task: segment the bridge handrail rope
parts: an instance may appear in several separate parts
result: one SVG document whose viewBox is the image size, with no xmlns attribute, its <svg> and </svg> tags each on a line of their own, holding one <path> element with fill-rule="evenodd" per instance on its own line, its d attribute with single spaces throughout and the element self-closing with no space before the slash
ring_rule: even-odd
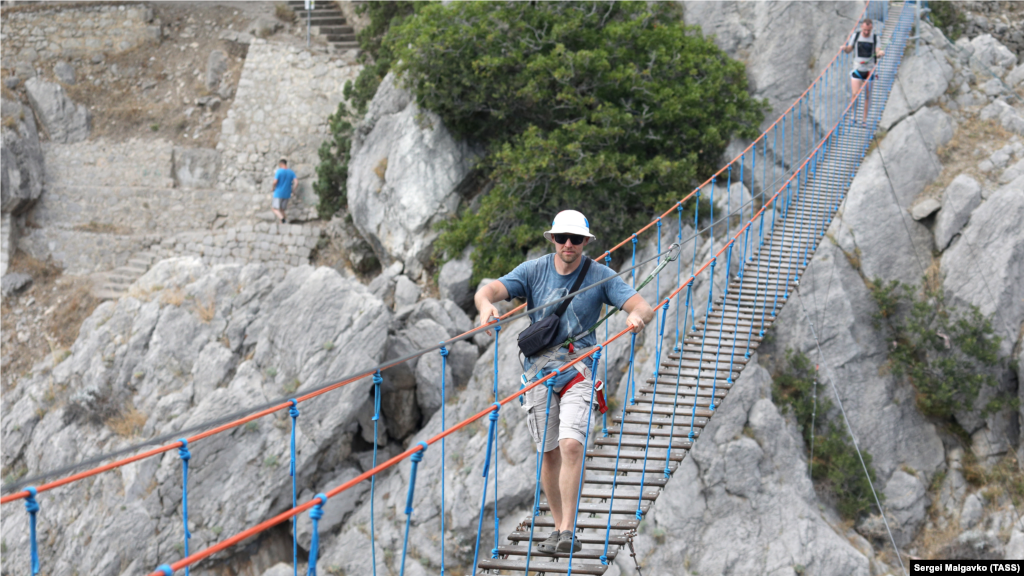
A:
<svg viewBox="0 0 1024 576">
<path fill-rule="evenodd" d="M 253 527 L 223 541 L 191 555 L 186 554 L 186 557 L 169 566 L 164 565 L 152 574 L 155 576 L 167 572 L 166 568 L 177 570 L 183 567 L 188 567 L 198 561 L 227 548 L 258 533 L 297 515 L 316 506 L 322 506 L 328 498 L 332 497 L 348 489 L 369 478 L 371 482 L 375 475 L 414 455 L 418 456 L 417 461 L 422 458 L 422 452 L 426 450 L 427 446 L 443 440 L 450 435 L 486 416 L 492 420 L 491 428 L 494 441 L 494 457 L 497 458 L 497 431 L 496 427 L 497 413 L 500 407 L 517 398 L 521 397 L 531 390 L 543 384 L 547 386 L 549 399 L 554 378 L 564 370 L 571 369 L 572 365 L 585 359 L 597 355 L 592 361 L 595 370 L 600 356 L 600 351 L 630 331 L 627 327 L 609 338 L 605 339 L 603 343 L 565 365 L 560 370 L 543 377 L 522 388 L 504 399 L 498 400 L 497 392 L 497 352 L 495 352 L 495 403 L 491 406 L 462 421 L 451 428 L 443 428 L 442 432 L 419 444 L 389 459 L 383 463 L 374 465 L 371 469 L 323 494 L 319 494 L 312 500 L 303 504 L 294 506 L 290 509 Z M 846 117 L 860 99 L 860 92 L 859 92 L 849 101 L 841 114 L 830 113 L 828 117 L 835 120 L 831 129 L 822 136 L 815 147 L 804 156 L 796 151 L 798 159 L 803 158 L 802 162 L 786 177 L 787 170 L 784 162 L 780 167 L 783 171 L 781 177 L 786 179 L 776 190 L 769 200 L 763 201 L 765 194 L 762 186 L 761 198 L 763 202 L 759 210 L 754 214 L 754 200 L 750 200 L 751 208 L 751 216 L 741 228 L 734 234 L 702 265 L 694 271 L 695 259 L 691 264 L 691 275 L 686 281 L 680 284 L 665 298 L 658 302 L 655 308 L 664 307 L 660 322 L 656 321 L 659 334 L 663 336 L 666 317 L 670 302 L 680 294 L 683 289 L 687 288 L 687 307 L 691 306 L 691 297 L 694 280 L 706 271 L 710 270 L 709 306 L 705 315 L 705 327 L 712 311 L 714 269 L 718 259 L 725 252 L 727 261 L 726 288 L 723 289 L 723 298 L 727 294 L 729 274 L 733 246 L 740 236 L 744 236 L 744 242 L 748 241 L 750 229 L 756 218 L 760 223 L 759 235 L 761 247 L 764 242 L 764 218 L 766 209 L 772 208 L 772 226 L 773 232 L 776 216 L 780 210 L 778 203 L 783 200 L 779 196 L 784 195 L 785 205 L 781 210 L 788 214 L 788 208 L 792 201 L 791 184 L 796 181 L 798 195 L 800 178 L 808 177 L 805 171 L 809 166 L 813 166 L 816 159 L 823 151 L 828 149 L 831 139 L 841 130 Z M 352 376 L 331 384 L 326 385 L 279 405 L 274 405 L 254 413 L 251 413 L 245 417 L 213 428 L 189 438 L 184 438 L 172 444 L 153 449 L 137 455 L 90 470 L 61 479 L 35 489 L 26 490 L 6 496 L 2 499 L 2 504 L 22 498 L 31 500 L 35 495 L 37 491 L 48 490 L 67 484 L 76 480 L 91 476 L 117 467 L 132 462 L 177 448 L 187 451 L 188 442 L 208 437 L 225 430 L 230 429 L 263 416 L 268 415 L 284 408 L 294 408 L 297 403 L 314 398 L 336 388 L 374 374 L 379 378 L 380 370 L 385 370 L 410 359 L 418 357 L 427 352 L 437 349 L 443 350 L 446 343 L 450 344 L 459 340 L 471 337 L 482 330 L 491 329 L 500 330 L 501 326 L 532 311 L 533 310 L 516 314 L 526 306 L 522 305 L 509 312 L 490 324 L 472 329 L 437 346 L 418 351 L 406 357 L 391 361 L 384 365 L 377 367 L 374 371 Z M 731 196 L 731 176 L 732 164 L 740 161 L 741 175 L 743 170 L 743 158 L 748 152 L 752 152 L 752 170 L 756 163 L 756 146 L 758 142 L 762 142 L 762 154 L 765 155 L 767 151 L 767 136 L 769 130 L 773 131 L 776 143 L 779 129 L 783 132 L 783 146 L 786 146 L 785 131 L 785 124 L 786 116 L 796 107 L 802 105 L 802 100 L 809 94 L 813 94 L 812 89 L 819 88 L 827 82 L 830 74 L 842 54 L 840 50 L 812 83 L 788 109 L 740 154 L 705 182 L 672 206 L 669 210 L 642 228 L 636 233 L 605 252 L 603 256 L 606 260 L 610 257 L 610 253 L 623 246 L 628 242 L 632 242 L 634 246 L 633 266 L 628 270 L 621 271 L 619 275 L 629 272 L 633 272 L 635 284 L 635 273 L 636 269 L 655 259 L 660 259 L 661 255 L 659 234 L 659 249 L 657 255 L 639 264 L 635 264 L 637 235 L 649 230 L 653 226 L 657 226 L 660 232 L 661 224 L 661 219 L 671 214 L 673 210 L 679 211 L 679 219 L 681 224 L 681 211 L 683 203 L 694 197 L 699 198 L 701 189 L 711 182 L 711 198 L 712 221 L 710 226 L 712 233 L 710 240 L 714 249 L 713 227 L 715 222 L 713 218 L 714 204 L 713 200 L 714 192 L 714 185 L 717 178 L 723 171 L 727 171 L 728 181 L 727 187 Z M 497 494 L 497 485 L 495 491 L 495 531 L 496 544 L 492 554 L 497 556 Z M 729 219 L 732 215 L 731 210 L 731 201 L 727 201 L 726 221 L 727 231 L 730 226 Z M 633 362 L 631 358 L 629 371 L 630 375 L 627 385 L 633 384 L 635 393 L 635 385 L 633 373 Z M 410 494 L 406 512 L 411 516 L 412 508 L 412 484 L 410 484 Z M 694 256 L 696 256 L 696 241 L 701 237 L 701 233 L 695 231 L 693 237 L 695 244 Z M 713 391 L 718 379 L 717 362 L 713 379 Z M 775 173 L 778 162 L 773 160 L 773 182 L 777 181 Z M 837 95 L 829 95 L 829 100 L 841 100 L 843 93 Z M 743 221 L 743 212 L 747 203 L 743 203 L 739 208 L 740 218 Z M 658 289 L 660 289 L 660 269 L 664 266 L 658 266 Z M 762 308 L 762 336 L 763 332 L 765 304 Z M 311 561 L 310 571 L 315 574 L 315 566 Z M 497 483 L 497 464 L 495 460 L 495 482 Z M 742 283 L 743 265 L 740 265 L 740 278 Z M 538 308 L 550 306 L 558 302 L 550 302 Z M 698 389 L 701 365 L 698 363 Z M 777 148 L 773 144 L 773 156 L 776 156 Z M 870 1 L 865 8 L 865 14 L 872 4 Z M 685 325 L 686 318 L 684 313 L 684 328 L 682 334 L 686 334 Z M 490 453 L 492 446 L 489 439 L 488 446 L 488 453 Z M 868 83 L 864 82 L 861 92 L 866 89 Z M 762 170 L 766 169 L 767 162 L 762 162 Z M 682 340 L 680 335 L 677 339 L 677 347 Z M 486 503 L 486 483 L 484 489 L 484 500 Z M 660 357 L 661 346 L 657 347 L 659 359 Z M 669 450 L 669 456 L 671 452 L 671 437 L 670 435 Z M 719 349 L 721 346 L 721 330 L 719 336 Z M 693 438 L 693 426 L 690 430 L 690 437 Z M 635 335 L 633 335 L 631 344 L 635 344 Z M 748 332 L 748 356 L 749 354 L 749 338 L 750 332 Z M 376 429 L 375 431 L 375 449 L 377 441 Z M 486 482 L 487 468 L 485 468 L 484 476 Z M 183 514 L 187 514 L 187 508 L 183 508 Z M 776 287 L 776 304 L 777 302 L 778 287 Z M 799 116 L 801 110 L 797 107 L 797 115 Z M 695 215 L 695 225 L 697 218 L 699 208 Z M 839 102 L 834 102 L 835 106 L 839 108 Z M 623 416 L 625 416 L 625 402 L 623 408 Z M 564 297 L 569 299 L 575 293 Z M 735 337 L 733 337 L 733 346 L 735 349 Z M 414 470 L 411 480 L 415 480 Z M 711 402 L 714 403 L 714 390 Z M 677 301 L 677 319 L 678 317 L 678 299 Z M 631 345 L 631 357 L 634 346 Z M 187 519 L 186 521 L 186 539 L 187 537 Z M 747 259 L 744 254 L 744 265 Z M 317 532 L 314 528 L 314 539 Z M 607 354 L 606 356 L 606 372 L 607 370 Z M 694 407 L 696 409 L 696 393 Z M 783 230 L 785 231 L 786 224 L 784 223 Z M 755 283 L 760 283 L 755 277 Z M 798 150 L 801 145 L 796 144 Z M 677 321 L 677 335 L 679 333 Z M 442 370 L 445 365 L 442 361 Z M 623 426 L 626 421 L 623 417 Z M 773 305 L 773 318 L 775 311 Z M 292 465 L 294 469 L 294 456 Z M 765 182 L 763 176 L 761 182 Z M 682 233 L 680 227 L 680 238 Z M 608 329 L 606 324 L 606 335 Z M 495 346 L 497 346 L 497 335 Z M 591 286 L 587 289 L 595 288 Z M 643 490 L 641 485 L 641 495 Z M 409 521 L 407 517 L 407 527 Z M 760 268 L 760 259 L 758 264 Z M 681 267 L 681 263 L 677 268 Z"/>
</svg>

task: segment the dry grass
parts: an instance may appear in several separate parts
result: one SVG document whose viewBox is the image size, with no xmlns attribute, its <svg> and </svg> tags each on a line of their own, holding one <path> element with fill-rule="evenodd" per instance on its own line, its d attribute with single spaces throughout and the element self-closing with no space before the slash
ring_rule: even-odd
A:
<svg viewBox="0 0 1024 576">
<path fill-rule="evenodd" d="M 919 198 L 939 198 L 944 190 L 958 174 L 967 173 L 980 182 L 984 182 L 998 176 L 999 171 L 995 170 L 987 174 L 978 171 L 977 166 L 986 156 L 974 156 L 974 152 L 979 149 L 994 151 L 1004 146 L 1013 135 L 994 120 L 994 118 L 986 121 L 972 120 L 962 124 L 948 143 L 938 149 L 938 156 L 943 165 L 943 170 L 939 177 L 927 186 Z"/>
<path fill-rule="evenodd" d="M 385 182 L 385 177 L 386 171 L 388 164 L 388 157 L 383 157 L 374 169 L 374 172 L 382 182 Z"/>
<path fill-rule="evenodd" d="M 194 304 L 195 310 L 201 321 L 208 324 L 215 316 L 216 311 L 214 298 L 212 296 L 205 304 L 197 301 Z"/>
<path fill-rule="evenodd" d="M 118 415 L 109 419 L 104 423 L 116 434 L 124 438 L 132 438 L 138 435 L 142 430 L 147 420 L 147 416 L 139 410 L 130 402 Z"/>
<path fill-rule="evenodd" d="M 180 288 L 175 287 L 166 290 L 161 294 L 160 301 L 161 303 L 166 305 L 181 306 L 185 299 L 185 294 Z"/>
<path fill-rule="evenodd" d="M 296 15 L 294 11 L 287 6 L 287 4 L 279 3 L 275 5 L 275 17 L 284 22 L 289 24 L 295 22 Z"/>
<path fill-rule="evenodd" d="M 74 230 L 83 232 L 125 235 L 130 235 L 133 231 L 129 228 L 109 223 L 98 223 L 94 221 L 90 221 L 89 223 L 77 225 L 73 227 Z"/>
</svg>

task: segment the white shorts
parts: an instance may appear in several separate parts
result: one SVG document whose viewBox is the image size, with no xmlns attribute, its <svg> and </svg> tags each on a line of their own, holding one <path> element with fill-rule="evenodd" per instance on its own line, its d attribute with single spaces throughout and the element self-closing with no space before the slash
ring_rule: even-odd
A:
<svg viewBox="0 0 1024 576">
<path fill-rule="evenodd" d="M 528 391 L 525 395 L 524 406 L 529 406 L 527 421 L 531 436 L 538 450 L 544 441 L 544 452 L 549 452 L 557 448 L 561 439 L 574 439 L 584 445 L 586 441 L 589 421 L 592 414 L 601 414 L 590 406 L 592 400 L 596 402 L 593 382 L 588 378 L 576 383 L 560 398 L 557 392 L 552 391 L 548 415 L 545 411 L 547 401 L 548 387 L 542 384 Z M 546 442 L 544 438 L 545 424 L 547 429 Z"/>
<path fill-rule="evenodd" d="M 287 198 L 280 198 L 274 197 L 272 201 L 272 208 L 280 210 L 285 212 L 289 199 Z"/>
</svg>

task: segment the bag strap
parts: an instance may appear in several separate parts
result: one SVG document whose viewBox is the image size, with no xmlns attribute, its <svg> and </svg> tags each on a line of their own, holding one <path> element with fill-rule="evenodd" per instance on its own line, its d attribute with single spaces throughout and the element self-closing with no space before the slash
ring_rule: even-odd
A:
<svg viewBox="0 0 1024 576">
<path fill-rule="evenodd" d="M 589 257 L 584 256 L 584 261 L 580 271 L 570 290 L 570 294 L 577 292 L 580 288 L 585 277 L 589 269 L 591 261 Z M 562 302 L 555 313 L 560 318 L 567 310 L 569 305 L 574 297 L 570 297 Z"/>
</svg>

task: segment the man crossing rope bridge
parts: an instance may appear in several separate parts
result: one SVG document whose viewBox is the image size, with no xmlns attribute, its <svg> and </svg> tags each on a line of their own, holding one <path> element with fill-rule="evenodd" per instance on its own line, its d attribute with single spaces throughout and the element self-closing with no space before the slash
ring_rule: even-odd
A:
<svg viewBox="0 0 1024 576">
<path fill-rule="evenodd" d="M 493 302 L 515 298 L 526 299 L 530 310 L 561 298 L 586 286 L 614 277 L 599 287 L 565 301 L 556 310 L 554 305 L 538 309 L 530 315 L 533 325 L 520 336 L 520 347 L 525 354 L 523 383 L 537 380 L 586 353 L 596 344 L 596 335 L 587 329 L 598 322 L 603 303 L 628 312 L 627 325 L 638 334 L 654 316 L 654 311 L 645 300 L 610 269 L 582 255 L 583 248 L 593 239 L 587 219 L 579 211 L 567 210 L 556 215 L 551 229 L 543 235 L 556 246 L 556 252 L 521 264 L 508 274 L 482 287 L 474 296 L 482 326 L 500 315 Z M 541 482 L 556 529 L 538 547 L 541 554 L 578 552 L 582 546 L 572 532 L 576 516 L 576 505 L 588 429 L 591 398 L 595 398 L 594 379 L 589 366 L 581 361 L 570 370 L 553 378 L 550 415 L 545 414 L 548 395 L 546 387 L 536 387 L 526 394 L 523 406 L 528 412 L 527 422 L 534 444 L 542 451 Z M 541 327 L 541 345 L 535 336 L 528 345 L 523 342 Z M 564 346 L 575 334 L 578 338 Z"/>
</svg>

